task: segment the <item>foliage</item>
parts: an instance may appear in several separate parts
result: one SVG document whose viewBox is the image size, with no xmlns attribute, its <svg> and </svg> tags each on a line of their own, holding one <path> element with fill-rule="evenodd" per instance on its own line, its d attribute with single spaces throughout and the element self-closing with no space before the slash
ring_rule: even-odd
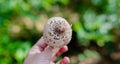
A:
<svg viewBox="0 0 120 64">
<path fill-rule="evenodd" d="M 102 56 L 102 54 L 99 50 L 93 49 L 94 50 L 89 50 L 88 51 L 87 46 L 88 48 L 95 45 L 90 45 L 95 43 L 97 47 L 94 48 L 101 48 L 105 49 L 110 55 L 113 51 L 120 50 L 119 45 L 120 47 L 119 41 L 120 33 L 119 35 L 120 29 L 120 18 L 119 20 L 120 14 L 119 10 L 120 4 L 120 0 L 0 0 L 0 53 L 0 63 L 3 64 L 22 64 L 23 61 L 32 45 L 42 36 L 43 26 L 46 21 L 49 17 L 56 16 L 61 16 L 65 18 L 71 23 L 72 23 L 73 31 L 75 34 L 73 32 L 73 35 L 71 43 L 74 42 L 78 44 L 81 46 L 85 47 L 84 51 L 82 54 L 79 50 L 78 53 L 79 53 L 78 57 L 78 60 L 85 59 L 90 55 L 95 56 L 94 54 L 96 54 L 96 57 Z M 73 41 L 74 37 L 76 37 L 75 42 L 74 39 Z M 115 42 L 115 45 L 111 45 L 114 44 Z"/>
</svg>

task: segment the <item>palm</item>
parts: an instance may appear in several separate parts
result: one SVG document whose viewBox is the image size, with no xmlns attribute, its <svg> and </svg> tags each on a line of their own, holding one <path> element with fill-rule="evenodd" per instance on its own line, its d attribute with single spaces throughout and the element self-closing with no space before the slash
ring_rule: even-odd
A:
<svg viewBox="0 0 120 64">
<path fill-rule="evenodd" d="M 60 55 L 68 50 L 67 46 L 65 46 L 61 48 L 56 49 L 48 46 L 45 42 L 43 38 L 41 38 L 31 49 L 28 54 L 27 58 L 25 59 L 24 64 L 56 64 L 54 62 L 59 55 L 60 57 Z M 69 58 L 65 57 L 62 59 L 62 60 L 57 63 L 58 64 L 68 64 L 69 62 Z"/>
</svg>

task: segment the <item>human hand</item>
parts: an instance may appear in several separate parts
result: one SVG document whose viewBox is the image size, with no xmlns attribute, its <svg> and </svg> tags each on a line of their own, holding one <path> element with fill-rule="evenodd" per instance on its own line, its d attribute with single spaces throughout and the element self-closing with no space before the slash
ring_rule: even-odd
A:
<svg viewBox="0 0 120 64">
<path fill-rule="evenodd" d="M 31 49 L 28 54 L 28 55 L 25 60 L 24 63 L 25 64 L 69 64 L 70 61 L 68 57 L 65 57 L 60 61 L 56 63 L 54 62 L 57 58 L 59 56 L 68 50 L 68 47 L 66 46 L 61 47 L 63 48 L 58 48 L 56 49 L 47 45 L 43 38 L 41 38 Z"/>
</svg>

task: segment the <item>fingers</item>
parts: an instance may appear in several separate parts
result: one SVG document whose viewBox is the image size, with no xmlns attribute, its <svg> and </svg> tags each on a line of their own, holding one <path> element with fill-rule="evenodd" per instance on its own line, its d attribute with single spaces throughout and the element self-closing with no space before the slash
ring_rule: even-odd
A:
<svg viewBox="0 0 120 64">
<path fill-rule="evenodd" d="M 53 52 L 53 50 L 52 52 L 53 48 L 49 46 L 39 55 L 41 55 L 41 59 L 44 60 L 50 60 L 51 61 L 52 56 Z"/>
<path fill-rule="evenodd" d="M 57 57 L 58 57 L 64 53 L 64 52 L 68 51 L 68 47 L 67 46 L 63 46 L 63 47 L 59 49 L 59 50 L 53 57 L 52 61 L 55 61 Z"/>
<path fill-rule="evenodd" d="M 69 64 L 70 63 L 70 59 L 67 57 L 65 57 L 60 61 L 55 64 Z"/>
<path fill-rule="evenodd" d="M 47 45 L 44 39 L 43 38 L 42 36 L 40 40 L 38 40 L 38 42 L 34 45 L 37 46 L 38 46 L 40 51 L 43 51 L 47 46 Z"/>
<path fill-rule="evenodd" d="M 68 51 L 68 47 L 66 46 L 65 46 L 60 49 L 59 50 L 56 54 L 56 57 L 60 56 L 62 54 L 67 51 Z"/>
<path fill-rule="evenodd" d="M 42 36 L 41 39 L 39 39 L 37 43 L 32 47 L 29 53 L 29 54 L 33 54 L 40 53 L 43 51 L 44 51 L 44 50 L 47 46 L 46 42 L 44 40 Z"/>
</svg>

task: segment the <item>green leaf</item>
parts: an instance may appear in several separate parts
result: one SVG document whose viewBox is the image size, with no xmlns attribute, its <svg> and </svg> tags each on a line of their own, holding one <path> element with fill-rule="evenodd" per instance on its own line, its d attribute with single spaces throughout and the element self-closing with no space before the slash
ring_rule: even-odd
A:
<svg viewBox="0 0 120 64">
<path fill-rule="evenodd" d="M 80 61 L 84 61 L 86 58 L 87 57 L 83 54 L 79 54 L 78 57 L 79 62 Z"/>
<path fill-rule="evenodd" d="M 58 0 L 65 5 L 68 5 L 69 4 L 69 0 Z"/>
</svg>

